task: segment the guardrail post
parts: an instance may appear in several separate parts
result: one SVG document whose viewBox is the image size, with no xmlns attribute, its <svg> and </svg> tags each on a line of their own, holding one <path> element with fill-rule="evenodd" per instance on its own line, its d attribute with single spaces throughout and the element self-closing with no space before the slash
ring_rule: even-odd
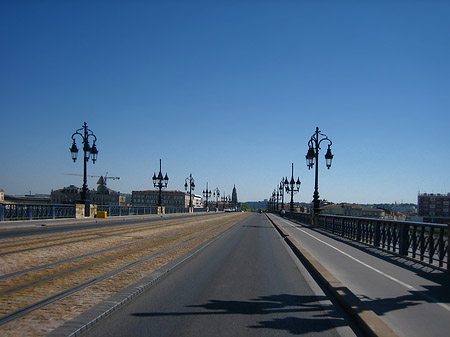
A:
<svg viewBox="0 0 450 337">
<path fill-rule="evenodd" d="M 373 232 L 374 238 L 374 245 L 375 247 L 379 247 L 380 243 L 380 225 L 378 221 L 376 221 L 371 225 L 374 226 Z"/>
<path fill-rule="evenodd" d="M 56 219 L 56 209 L 55 205 L 52 205 L 51 208 L 52 219 Z"/>
<path fill-rule="evenodd" d="M 361 240 L 362 228 L 362 220 L 358 219 L 357 221 L 356 236 L 356 240 L 359 241 L 363 241 Z"/>
<path fill-rule="evenodd" d="M 400 223 L 400 227 L 399 249 L 399 254 L 405 256 L 409 255 L 408 254 L 409 244 L 409 235 L 408 230 L 409 232 L 409 226 L 401 224 Z"/>
<path fill-rule="evenodd" d="M 5 207 L 4 205 L 0 205 L 0 221 L 5 221 Z"/>
<path fill-rule="evenodd" d="M 427 263 L 432 264 L 433 262 L 433 257 L 435 252 L 434 243 L 434 229 L 432 226 L 429 231 L 429 239 L 428 237 L 429 245 L 429 262 Z"/>
<path fill-rule="evenodd" d="M 448 224 L 447 227 L 447 272 L 450 273 L 450 224 Z"/>
<path fill-rule="evenodd" d="M 32 220 L 33 218 L 33 206 L 29 205 L 28 204 L 27 209 L 28 220 Z"/>
</svg>

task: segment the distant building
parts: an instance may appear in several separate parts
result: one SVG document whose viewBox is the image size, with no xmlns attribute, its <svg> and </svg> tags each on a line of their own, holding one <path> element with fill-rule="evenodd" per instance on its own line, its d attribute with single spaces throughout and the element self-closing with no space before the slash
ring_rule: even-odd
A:
<svg viewBox="0 0 450 337">
<path fill-rule="evenodd" d="M 92 204 L 101 205 L 126 205 L 126 196 L 110 189 L 106 187 L 104 180 L 99 180 L 99 185 L 97 190 L 89 190 L 89 196 Z M 79 203 L 81 200 L 81 191 L 82 189 L 73 185 L 59 189 L 51 192 L 51 204 L 68 204 Z"/>
<path fill-rule="evenodd" d="M 75 186 L 75 185 L 71 185 L 60 189 L 51 191 L 51 203 L 54 204 L 73 204 L 79 202 L 81 199 L 81 188 Z"/>
<path fill-rule="evenodd" d="M 166 190 L 161 192 L 161 196 L 162 206 L 168 207 L 179 208 L 189 208 L 189 194 L 181 191 L 168 191 Z M 159 194 L 159 190 L 145 190 L 143 191 L 132 191 L 131 202 L 133 206 L 158 206 Z M 193 206 L 198 205 L 198 197 L 201 201 L 201 197 L 193 195 Z"/>
<path fill-rule="evenodd" d="M 0 191 L 0 202 L 4 202 L 4 192 L 1 188 Z"/>
<path fill-rule="evenodd" d="M 324 206 L 321 210 L 321 214 L 334 215 L 340 215 L 342 216 L 346 215 L 344 207 L 341 206 L 343 205 L 327 205 L 329 206 Z"/>
<path fill-rule="evenodd" d="M 198 195 L 193 195 L 192 198 L 193 207 L 196 208 L 203 208 L 203 205 L 202 196 Z"/>
<path fill-rule="evenodd" d="M 430 194 L 424 193 L 418 195 L 418 215 L 422 217 L 424 222 L 441 223 L 450 223 L 450 193 L 446 194 Z"/>
<path fill-rule="evenodd" d="M 51 200 L 49 195 L 45 194 L 41 194 L 16 196 L 6 195 L 5 193 L 3 203 L 29 204 L 49 204 Z"/>
<path fill-rule="evenodd" d="M 98 180 L 97 183 L 98 184 L 97 191 L 90 195 L 92 203 L 98 205 L 126 205 L 126 196 L 116 191 L 109 189 L 106 185 L 106 178 L 105 180 L 102 175 Z"/>
<path fill-rule="evenodd" d="M 339 215 L 344 216 L 358 217 L 377 218 L 384 218 L 385 214 L 385 211 L 381 209 L 371 208 L 365 208 L 360 205 L 348 204 L 343 203 L 343 204 L 334 205 L 329 205 L 322 207 L 321 214 Z"/>
</svg>

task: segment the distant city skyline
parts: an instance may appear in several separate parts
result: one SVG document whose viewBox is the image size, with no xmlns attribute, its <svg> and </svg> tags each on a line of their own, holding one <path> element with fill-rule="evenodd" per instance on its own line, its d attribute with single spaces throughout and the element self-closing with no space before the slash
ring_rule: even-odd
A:
<svg viewBox="0 0 450 337">
<path fill-rule="evenodd" d="M 168 189 L 183 190 L 185 178 L 192 172 L 198 194 L 208 186 L 230 196 L 235 185 L 241 202 L 268 199 L 283 177 L 290 176 L 291 164 L 302 183 L 294 202 L 311 202 L 313 194 L 315 173 L 307 168 L 305 158 L 309 139 L 317 127 L 332 140 L 334 157 L 331 170 L 325 169 L 324 148 L 319 157 L 319 197 L 337 203 L 417 203 L 418 193 L 450 193 L 450 150 L 448 134 L 450 123 L 450 20 L 450 1 L 267 1 L 163 2 L 95 1 L 83 2 L 50 0 L 39 2 L 5 0 L 0 3 L 0 73 L 1 146 L 0 187 L 9 195 L 40 194 L 71 185 L 82 186 L 82 178 L 63 173 L 82 174 L 82 161 L 72 162 L 70 157 L 71 135 L 86 122 L 97 136 L 98 161 L 88 165 L 88 175 L 120 176 L 120 180 L 108 181 L 108 187 L 123 193 L 153 188 L 152 174 L 159 171 L 159 158 L 169 177 Z M 96 178 L 90 178 L 87 183 L 91 189 L 96 187 Z"/>
</svg>

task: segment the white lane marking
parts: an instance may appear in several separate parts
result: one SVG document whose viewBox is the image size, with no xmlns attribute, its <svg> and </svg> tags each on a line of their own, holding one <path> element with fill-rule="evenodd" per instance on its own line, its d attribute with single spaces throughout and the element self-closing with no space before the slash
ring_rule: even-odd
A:
<svg viewBox="0 0 450 337">
<path fill-rule="evenodd" d="M 309 236 L 322 243 L 344 255 L 366 267 L 405 287 L 408 289 L 416 292 L 425 298 L 439 305 L 448 311 L 450 311 L 450 307 L 446 304 L 441 302 L 433 297 L 430 296 L 410 285 L 382 271 L 358 259 L 326 242 L 309 233 L 302 229 L 283 219 L 282 219 L 285 223 Z"/>
</svg>

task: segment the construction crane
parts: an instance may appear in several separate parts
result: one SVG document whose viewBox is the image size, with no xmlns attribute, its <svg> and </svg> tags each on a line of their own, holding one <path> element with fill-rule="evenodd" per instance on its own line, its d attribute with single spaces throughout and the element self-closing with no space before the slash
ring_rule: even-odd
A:
<svg viewBox="0 0 450 337">
<path fill-rule="evenodd" d="M 121 177 L 114 177 L 108 176 L 108 172 L 105 172 L 107 173 L 103 176 L 93 175 L 87 175 L 88 177 L 95 178 L 99 178 L 97 182 L 97 184 L 106 186 L 107 182 L 108 179 L 117 180 L 121 179 L 119 178 Z M 65 173 L 62 174 L 69 175 L 78 176 L 82 176 L 81 174 Z"/>
</svg>

